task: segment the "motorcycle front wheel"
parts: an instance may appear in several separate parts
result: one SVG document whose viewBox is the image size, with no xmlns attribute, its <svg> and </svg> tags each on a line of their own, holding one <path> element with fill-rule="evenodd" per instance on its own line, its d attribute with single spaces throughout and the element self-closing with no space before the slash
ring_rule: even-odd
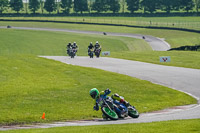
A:
<svg viewBox="0 0 200 133">
<path fill-rule="evenodd" d="M 112 110 L 111 111 L 109 107 L 102 107 L 101 109 L 104 115 L 112 120 L 118 120 L 118 116 L 116 112 Z"/>
</svg>

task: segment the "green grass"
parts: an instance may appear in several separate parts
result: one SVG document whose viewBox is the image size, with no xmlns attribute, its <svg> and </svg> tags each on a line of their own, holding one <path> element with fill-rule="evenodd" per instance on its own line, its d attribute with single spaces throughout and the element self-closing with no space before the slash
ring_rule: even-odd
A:
<svg viewBox="0 0 200 133">
<path fill-rule="evenodd" d="M 110 88 L 114 94 L 116 92 L 123 96 L 131 103 L 135 105 L 139 112 L 147 112 L 161 109 L 173 106 L 196 103 L 198 101 L 187 95 L 171 89 L 145 81 L 123 75 L 113 73 L 91 68 L 86 68 L 69 65 L 58 62 L 37 57 L 36 55 L 66 55 L 65 51 L 66 43 L 76 41 L 79 45 L 79 55 L 87 55 L 87 46 L 91 40 L 94 42 L 97 40 L 102 43 L 104 51 L 110 50 L 112 53 L 112 57 L 117 57 L 138 60 L 142 60 L 147 62 L 156 59 L 156 56 L 170 53 L 173 58 L 176 58 L 182 54 L 186 54 L 191 53 L 183 52 L 181 54 L 174 52 L 147 52 L 151 50 L 148 45 L 142 40 L 120 37 L 115 37 L 77 34 L 57 32 L 37 31 L 29 31 L 9 29 L 0 29 L 0 47 L 0 74 L 0 125 L 26 123 L 59 121 L 89 119 L 101 117 L 101 112 L 95 112 L 92 110 L 93 102 L 88 93 L 91 88 L 96 87 L 102 89 Z M 2 22 L 0 25 L 4 25 L 11 24 L 11 25 L 41 27 L 81 29 L 86 30 L 90 29 L 94 30 L 118 32 L 119 31 L 130 33 L 142 33 L 161 34 L 161 32 L 157 32 L 154 30 L 135 29 L 122 27 L 122 29 L 111 27 L 101 26 L 90 26 L 59 24 L 53 25 L 49 23 L 8 23 Z M 68 127 L 63 129 L 58 128 L 52 129 L 48 132 L 55 132 L 58 130 L 64 132 L 68 131 L 71 132 L 76 130 L 76 127 Z M 194 65 L 193 61 L 199 58 L 198 52 L 191 52 L 192 57 L 188 57 L 187 60 L 193 59 L 190 63 L 194 66 L 198 66 L 198 62 Z M 46 120 L 39 119 L 44 111 L 46 114 Z M 181 32 L 180 37 L 184 35 L 191 35 L 186 32 Z M 182 66 L 189 63 L 184 61 L 178 65 Z M 126 125 L 133 132 L 132 125 Z M 193 34 L 194 38 L 198 38 L 198 34 Z M 44 129 L 38 129 L 38 132 L 43 131 L 47 131 Z M 78 132 L 87 128 L 82 127 Z M 173 38 L 173 35 L 169 34 L 167 35 Z M 99 126 L 94 126 L 92 130 Z M 151 59 L 151 55 L 155 55 Z M 19 130 L 22 132 L 27 130 Z M 142 53 L 146 56 L 141 56 Z M 183 122 L 187 125 L 188 122 Z M 195 122 L 193 120 L 190 124 Z M 137 44 L 143 44 L 141 46 Z M 96 74 L 94 76 L 94 70 Z M 73 110 L 79 110 L 76 112 Z M 33 132 L 37 132 L 35 129 Z"/>
<path fill-rule="evenodd" d="M 151 47 L 143 40 L 124 37 L 115 37 L 99 35 L 98 36 L 94 35 L 77 34 L 61 32 L 36 31 L 27 30 L 1 29 L 0 30 L 0 36 L 2 37 L 0 41 L 0 47 L 1 45 L 0 54 L 24 54 L 45 55 L 66 55 L 66 46 L 69 42 L 73 42 L 76 41 L 79 47 L 79 50 L 78 55 L 87 55 L 87 47 L 91 41 L 95 43 L 97 40 L 101 43 L 102 41 L 102 50 L 111 51 L 111 52 L 130 51 L 134 51 L 132 50 L 139 51 L 151 51 Z"/>
<path fill-rule="evenodd" d="M 172 51 L 158 52 L 160 51 L 154 52 L 147 51 L 145 52 L 128 52 L 112 53 L 112 57 L 116 58 L 120 58 L 124 59 L 140 61 L 145 62 L 157 64 L 164 65 L 173 66 L 184 67 L 189 68 L 200 69 L 200 52 L 182 51 Z M 159 58 L 162 56 L 170 56 L 171 60 L 170 62 L 161 63 Z"/>
<path fill-rule="evenodd" d="M 166 27 L 170 27 L 191 29 L 200 30 L 200 17 L 0 17 L 3 19 L 11 19 L 32 20 L 45 20 L 62 21 L 79 22 L 98 23 L 117 24 L 135 25 L 138 26 L 147 26 Z"/>
<path fill-rule="evenodd" d="M 198 60 L 200 57 L 200 52 L 188 52 L 184 51 L 180 52 L 174 51 L 166 51 L 162 52 L 156 51 L 152 51 L 149 45 L 143 40 L 135 39 L 124 37 L 115 37 L 99 35 L 98 36 L 94 35 L 76 34 L 60 32 L 36 31 L 23 30 L 5 29 L 0 29 L 0 35 L 2 38 L 0 41 L 1 48 L 0 51 L 0 55 L 15 54 L 22 54 L 45 55 L 66 55 L 66 44 L 71 41 L 71 42 L 75 41 L 78 43 L 79 47 L 78 55 L 82 55 L 87 56 L 87 47 L 90 41 L 95 42 L 98 40 L 102 46 L 102 51 L 111 51 L 111 57 L 127 59 L 140 61 L 158 64 L 166 65 L 183 67 L 194 68 L 200 69 L 200 61 Z M 171 63 L 159 63 L 159 56 L 171 56 Z"/>
<path fill-rule="evenodd" d="M 10 26 L 27 27 L 37 27 L 54 28 L 71 29 L 82 30 L 95 31 L 110 32 L 129 33 L 133 33 L 146 35 L 150 35 L 161 38 L 165 38 L 166 41 L 170 44 L 172 48 L 187 45 L 193 45 L 200 44 L 200 34 L 196 33 L 187 32 L 174 30 L 162 30 L 154 29 L 136 28 L 125 27 L 107 26 L 90 25 L 72 24 L 64 24 L 52 23 L 48 23 L 26 22 L 0 22 L 0 25 L 3 26 L 12 25 Z"/>
<path fill-rule="evenodd" d="M 91 126 L 85 126 L 67 127 L 63 127 L 44 129 L 33 129 L 21 130 L 3 131 L 6 133 L 56 133 L 81 133 L 79 132 L 84 133 L 109 133 L 115 131 L 115 132 L 132 133 L 170 133 L 199 133 L 200 131 L 200 119 L 195 119 L 193 120 L 179 120 L 173 121 L 157 122 L 149 123 L 133 124 L 129 124 L 111 125 Z"/>
<path fill-rule="evenodd" d="M 93 101 L 89 95 L 89 90 L 95 86 L 101 90 L 108 88 L 112 89 L 112 93 L 118 93 L 123 96 L 132 104 L 136 106 L 140 113 L 163 109 L 168 107 L 196 103 L 196 100 L 186 94 L 158 85 L 152 83 L 127 76 L 101 70 L 90 68 L 86 68 L 65 64 L 51 60 L 41 58 L 31 55 L 19 55 L 15 54 L 15 55 L 0 56 L 0 94 L 0 125 L 25 123 L 58 121 L 71 120 L 90 119 L 98 117 L 101 117 L 101 112 L 97 112 L 93 111 Z M 39 119 L 44 111 L 46 114 L 46 120 Z"/>
</svg>

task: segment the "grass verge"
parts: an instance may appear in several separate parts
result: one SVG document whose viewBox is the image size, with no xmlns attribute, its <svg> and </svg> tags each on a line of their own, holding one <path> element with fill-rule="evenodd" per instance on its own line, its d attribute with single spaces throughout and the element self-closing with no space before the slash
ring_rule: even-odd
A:
<svg viewBox="0 0 200 133">
<path fill-rule="evenodd" d="M 154 29 L 136 28 L 112 26 L 104 26 L 94 25 L 68 24 L 50 23 L 29 22 L 0 22 L 0 25 L 3 26 L 12 25 L 10 26 L 29 27 L 37 27 L 54 28 L 69 29 L 84 30 L 95 31 L 110 32 L 129 33 L 133 33 L 146 35 L 150 35 L 161 38 L 165 38 L 165 39 L 171 46 L 173 48 L 186 45 L 193 45 L 200 44 L 200 34 L 196 33 L 187 32 L 174 30 L 162 30 Z"/>
<path fill-rule="evenodd" d="M 111 52 L 130 51 L 151 51 L 151 47 L 143 40 L 131 38 L 123 37 L 117 37 L 98 35 L 94 35 L 78 34 L 62 32 L 37 31 L 26 30 L 4 29 L 0 29 L 0 34 L 1 38 L 0 43 L 1 48 L 0 51 L 0 55 L 3 54 L 16 54 L 14 53 L 23 54 L 45 55 L 66 55 L 66 45 L 70 42 L 77 42 L 78 46 L 79 46 L 78 55 L 87 55 L 87 48 L 90 42 L 94 43 L 98 40 L 102 46 L 102 50 L 111 51 Z"/>
<path fill-rule="evenodd" d="M 6 29 L 0 29 L 0 34 L 1 38 L 0 43 L 1 48 L 0 51 L 0 55 L 15 54 L 22 54 L 45 55 L 66 55 L 66 43 L 76 41 L 79 46 L 78 55 L 87 56 L 87 47 L 91 41 L 94 42 L 99 41 L 102 46 L 102 51 L 111 51 L 111 57 L 120 58 L 131 60 L 135 60 L 140 61 L 152 63 L 166 65 L 183 67 L 200 69 L 200 51 L 195 52 L 179 51 L 165 51 L 161 52 L 157 51 L 152 51 L 149 45 L 143 40 L 136 39 L 124 37 L 115 37 L 99 35 L 93 35 L 77 34 L 61 32 L 36 31 L 23 30 Z M 159 63 L 159 56 L 171 56 L 171 62 L 165 63 Z"/>
<path fill-rule="evenodd" d="M 123 96 L 132 104 L 136 106 L 140 113 L 163 109 L 168 107 L 180 105 L 192 104 L 197 102 L 195 99 L 183 93 L 158 85 L 152 83 L 127 76 L 114 73 L 91 68 L 87 68 L 69 65 L 58 62 L 37 57 L 32 55 L 18 55 L 14 55 L 0 56 L 0 94 L 0 125 L 29 123 L 38 122 L 45 122 L 71 120 L 90 119 L 97 117 L 101 117 L 101 112 L 93 111 L 93 101 L 89 95 L 89 89 L 96 87 L 102 90 L 108 88 L 112 89 L 112 93 L 118 93 Z M 46 120 L 41 120 L 42 112 L 46 112 Z"/>
<path fill-rule="evenodd" d="M 192 120 L 181 120 L 171 121 L 157 122 L 149 123 L 133 124 L 129 124 L 111 125 L 91 126 L 82 126 L 76 127 L 78 126 L 72 127 L 62 127 L 46 129 L 37 129 L 19 130 L 5 131 L 5 133 L 56 133 L 81 133 L 79 132 L 84 133 L 109 133 L 115 131 L 115 132 L 132 133 L 170 133 L 199 133 L 200 129 L 200 119 L 194 119 Z"/>
<path fill-rule="evenodd" d="M 77 17 L 0 17 L 3 19 L 16 20 L 20 19 L 21 20 L 40 20 L 55 21 L 59 21 L 78 22 L 97 23 L 116 24 L 130 25 L 139 26 L 149 26 L 162 27 L 181 28 L 191 29 L 200 30 L 200 18 L 198 17 L 79 17 L 75 16 Z"/>
<path fill-rule="evenodd" d="M 119 52 L 112 53 L 112 57 L 116 58 L 120 58 L 124 59 L 140 61 L 145 62 L 157 64 L 164 65 L 173 66 L 189 68 L 200 69 L 200 52 L 188 51 L 157 51 L 149 52 L 151 51 L 147 51 L 145 52 L 123 52 L 117 53 Z M 159 58 L 163 56 L 170 56 L 171 60 L 170 62 L 160 62 L 160 60 Z"/>
</svg>

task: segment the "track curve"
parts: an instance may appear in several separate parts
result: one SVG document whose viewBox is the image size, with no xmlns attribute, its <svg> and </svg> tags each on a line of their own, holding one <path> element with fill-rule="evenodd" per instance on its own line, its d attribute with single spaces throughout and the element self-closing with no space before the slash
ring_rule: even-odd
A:
<svg viewBox="0 0 200 133">
<path fill-rule="evenodd" d="M 165 66 L 153 64 L 127 60 L 102 57 L 104 58 L 97 58 L 91 59 L 88 57 L 75 57 L 75 60 L 65 56 L 41 56 L 41 57 L 58 61 L 69 64 L 87 67 L 92 67 L 108 71 L 116 72 L 122 74 L 124 74 L 141 79 L 147 80 L 155 83 L 170 87 L 177 90 L 182 91 L 189 94 L 193 96 L 199 101 L 200 95 L 200 90 L 199 86 L 200 76 L 200 69 L 194 69 L 177 67 Z M 85 121 L 63 122 L 59 122 L 50 124 L 43 124 L 27 126 L 22 126 L 4 127 L 0 128 L 0 130 L 20 129 L 35 128 L 48 128 L 52 127 L 73 126 L 82 126 L 97 125 L 114 124 L 137 123 L 145 123 L 159 121 L 175 120 L 188 119 L 193 119 L 200 118 L 200 106 L 198 103 L 197 105 L 193 105 L 174 107 L 170 109 L 167 109 L 160 111 L 149 113 L 141 114 L 138 119 L 131 119 L 131 118 L 123 120 L 113 121 L 105 121 L 101 120 Z"/>
<path fill-rule="evenodd" d="M 166 66 L 136 61 L 125 60 L 123 59 L 110 58 L 104 57 L 91 59 L 88 57 L 76 57 L 74 60 L 69 57 L 63 56 L 41 56 L 41 57 L 58 61 L 69 64 L 81 66 L 86 67 L 91 67 L 118 73 L 127 75 L 138 78 L 144 80 L 150 81 L 150 82 L 166 86 L 188 94 L 192 96 L 197 99 L 198 103 L 197 105 L 193 105 L 178 107 L 174 107 L 174 108 L 156 112 L 148 114 L 143 114 L 143 116 L 136 120 L 131 119 L 127 121 L 124 121 L 124 123 L 137 123 L 142 122 L 163 121 L 168 120 L 185 119 L 189 119 L 200 118 L 200 105 L 199 107 L 200 99 L 200 82 L 199 84 L 200 78 L 200 70 L 198 69 L 184 68 L 180 67 Z M 118 123 L 117 121 L 113 123 Z"/>
<path fill-rule="evenodd" d="M 166 51 L 170 49 L 170 45 L 165 41 L 164 40 L 164 39 L 159 38 L 148 35 L 133 34 L 127 33 L 117 33 L 107 32 L 106 34 L 109 36 L 117 36 L 128 37 L 140 39 L 143 39 L 144 36 L 145 38 L 144 40 L 151 46 L 154 51 Z M 63 29 L 47 28 L 38 28 L 22 27 L 12 27 L 12 29 L 18 29 L 29 30 L 33 30 L 50 31 L 67 32 L 75 33 L 88 34 L 92 34 L 103 35 L 103 32 L 95 31 L 83 31 L 79 30 Z M 8 27 L 3 26 L 0 26 L 0 28 L 6 28 Z"/>
</svg>

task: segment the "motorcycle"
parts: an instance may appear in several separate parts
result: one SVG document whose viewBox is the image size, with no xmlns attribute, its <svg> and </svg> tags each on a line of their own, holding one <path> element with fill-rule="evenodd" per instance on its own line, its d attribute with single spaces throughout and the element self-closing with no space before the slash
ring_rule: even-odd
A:
<svg viewBox="0 0 200 133">
<path fill-rule="evenodd" d="M 126 107 L 124 104 L 120 104 L 118 105 L 114 103 L 112 98 L 109 97 L 105 99 L 101 99 L 101 102 L 100 100 L 99 104 L 101 108 L 101 110 L 103 114 L 103 118 L 107 120 L 108 118 L 112 120 L 118 120 L 120 118 L 124 118 L 129 116 L 133 118 L 137 118 L 139 117 L 139 113 L 138 112 L 135 108 L 136 107 L 129 105 L 131 106 Z"/>
<path fill-rule="evenodd" d="M 89 58 L 93 58 L 94 53 L 93 49 L 89 49 L 88 51 L 88 55 L 91 57 Z"/>
<path fill-rule="evenodd" d="M 99 47 L 98 49 L 97 49 L 94 51 L 97 58 L 99 58 L 101 50 Z"/>
<path fill-rule="evenodd" d="M 77 50 L 75 48 L 71 48 L 69 51 L 69 56 L 72 58 L 74 58 L 76 54 Z"/>
</svg>

